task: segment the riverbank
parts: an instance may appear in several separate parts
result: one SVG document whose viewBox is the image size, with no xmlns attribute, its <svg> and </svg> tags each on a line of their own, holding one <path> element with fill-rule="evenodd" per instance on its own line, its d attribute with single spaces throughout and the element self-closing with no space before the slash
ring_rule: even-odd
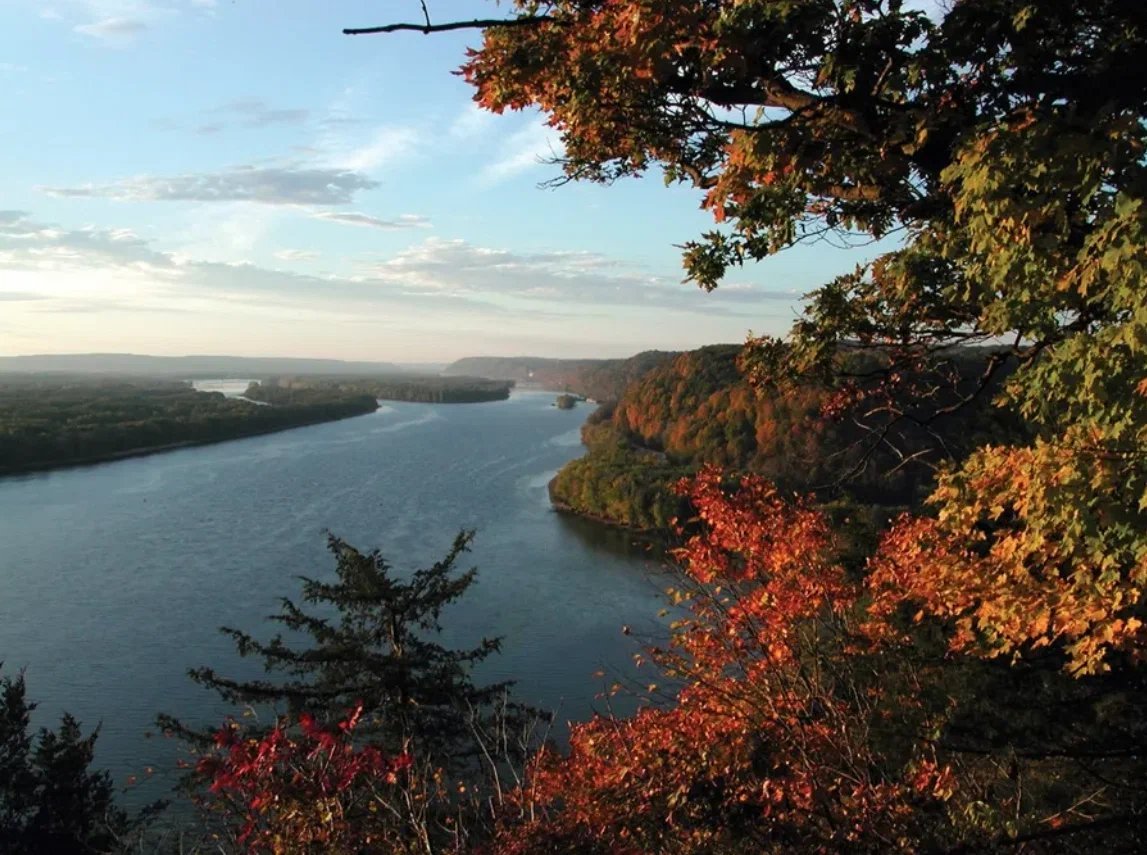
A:
<svg viewBox="0 0 1147 855">
<path fill-rule="evenodd" d="M 288 431 L 300 428 L 349 419 L 371 414 L 377 410 L 377 406 L 372 410 L 299 422 L 294 424 L 268 427 L 223 437 L 194 440 L 187 440 L 160 445 L 139 447 L 97 455 L 88 458 L 51 462 L 35 462 L 19 468 L 0 468 L 0 478 L 97 465 L 195 447 L 212 445 Z M 252 401 L 252 405 L 263 406 L 267 405 Z"/>
<path fill-rule="evenodd" d="M 315 393 L 283 405 L 266 406 L 227 397 L 218 392 L 200 392 L 183 383 L 149 380 L 85 380 L 28 377 L 0 385 L 0 477 L 77 466 L 84 466 L 282 431 L 372 413 L 380 407 L 372 396 L 335 392 Z"/>
</svg>

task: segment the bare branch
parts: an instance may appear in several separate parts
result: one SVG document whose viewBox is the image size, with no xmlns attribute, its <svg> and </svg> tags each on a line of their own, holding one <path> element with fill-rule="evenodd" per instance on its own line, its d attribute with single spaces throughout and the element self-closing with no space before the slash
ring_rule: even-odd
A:
<svg viewBox="0 0 1147 855">
<path fill-rule="evenodd" d="M 366 28 L 347 28 L 342 31 L 344 35 L 362 35 L 411 31 L 426 34 L 465 29 L 486 29 L 496 27 L 532 26 L 544 23 L 557 23 L 556 19 L 550 16 L 531 16 L 507 19 L 476 19 L 468 21 L 455 21 L 442 24 L 430 24 L 428 15 L 426 23 L 398 23 Z"/>
</svg>

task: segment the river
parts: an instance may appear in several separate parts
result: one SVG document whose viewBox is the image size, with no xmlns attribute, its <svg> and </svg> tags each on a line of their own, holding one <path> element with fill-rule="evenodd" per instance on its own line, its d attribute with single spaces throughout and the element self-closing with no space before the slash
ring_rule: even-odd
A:
<svg viewBox="0 0 1147 855">
<path fill-rule="evenodd" d="M 333 575 L 333 560 L 324 547 L 327 528 L 363 549 L 378 547 L 401 572 L 427 565 L 442 555 L 459 527 L 478 530 L 471 563 L 479 567 L 478 583 L 443 618 L 449 641 L 461 645 L 487 635 L 503 635 L 503 653 L 483 667 L 483 679 L 516 679 L 518 698 L 556 711 L 560 721 L 587 718 L 604 683 L 594 672 L 627 672 L 637 643 L 621 627 L 657 633 L 666 580 L 655 562 L 623 535 L 551 511 L 545 485 L 562 464 L 582 454 L 578 431 L 589 409 L 557 410 L 553 394 L 524 391 L 500 402 L 467 405 L 385 404 L 375 414 L 263 436 L 100 465 L 0 479 L 0 655 L 6 675 L 25 667 L 29 697 L 40 703 L 35 723 L 47 725 L 68 709 L 88 728 L 102 722 L 96 760 L 120 783 L 152 766 L 158 771 L 146 790 L 174 777 L 175 745 L 147 736 L 157 711 L 171 712 L 193 723 L 218 721 L 227 708 L 185 676 L 188 667 L 210 665 L 225 675 L 257 676 L 256 663 L 241 660 L 216 628 L 226 624 L 269 637 L 279 597 L 297 595 L 297 575 Z"/>
</svg>

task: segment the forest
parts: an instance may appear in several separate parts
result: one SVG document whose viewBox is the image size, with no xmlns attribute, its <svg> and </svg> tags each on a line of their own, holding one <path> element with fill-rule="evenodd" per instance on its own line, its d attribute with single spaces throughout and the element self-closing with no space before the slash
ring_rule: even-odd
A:
<svg viewBox="0 0 1147 855">
<path fill-rule="evenodd" d="M 514 385 L 513 380 L 495 380 L 470 376 L 453 376 L 447 377 L 412 375 L 394 375 L 377 377 L 305 376 L 272 378 L 253 384 L 246 392 L 245 397 L 273 404 L 288 403 L 312 394 L 366 395 L 379 400 L 450 404 L 487 402 L 507 399 Z"/>
<path fill-rule="evenodd" d="M 379 404 L 369 395 L 316 390 L 275 406 L 262 406 L 214 392 L 199 392 L 183 381 L 23 375 L 8 375 L 0 380 L 0 475 L 109 460 L 144 453 L 256 435 L 374 412 Z"/>
<path fill-rule="evenodd" d="M 242 681 L 204 665 L 191 674 L 238 710 L 206 733 L 166 719 L 166 731 L 198 747 L 186 781 L 204 828 L 199 851 L 378 853 L 921 853 L 1147 852 L 1147 129 L 1147 22 L 1141 0 L 959 0 L 934 6 L 886 0 L 522 0 L 487 6 L 491 19 L 438 20 L 427 3 L 413 19 L 345 30 L 359 39 L 477 29 L 459 73 L 489 112 L 540 110 L 561 140 L 559 184 L 647 177 L 697 201 L 714 226 L 680 245 L 685 278 L 707 291 L 727 286 L 744 266 L 801 245 L 866 247 L 868 260 L 812 289 L 787 333 L 666 357 L 585 427 L 589 455 L 557 479 L 555 493 L 611 519 L 671 527 L 671 633 L 641 648 L 642 681 L 606 689 L 636 699 L 632 716 L 607 709 L 571 726 L 567 745 L 547 740 L 547 716 L 518 704 L 511 685 L 479 678 L 502 639 L 451 649 L 441 626 L 476 578 L 459 564 L 473 534 L 462 530 L 439 562 L 413 570 L 330 537 L 332 572 L 299 580 L 300 595 L 281 600 L 272 637 L 224 627 L 239 652 L 265 666 L 264 678 Z M 142 821 L 116 810 L 109 780 L 90 770 L 91 740 L 72 719 L 32 735 L 22 678 L 0 681 L 0 827 L 0 850 L 114 852 Z M 241 708 L 277 701 L 277 718 L 242 717 Z M 688 518 L 659 505 L 662 495 L 687 503 Z"/>
<path fill-rule="evenodd" d="M 549 486 L 556 507 L 638 530 L 669 532 L 673 518 L 686 519 L 691 509 L 673 491 L 674 483 L 708 465 L 720 466 L 731 475 L 750 472 L 767 478 L 786 492 L 815 493 L 821 502 L 842 501 L 889 508 L 919 506 L 934 486 L 935 467 L 944 460 L 959 460 L 982 444 L 1023 440 L 1025 431 L 1019 420 L 985 403 L 968 406 L 924 427 L 910 419 L 883 436 L 886 422 L 858 426 L 848 420 L 824 415 L 833 400 L 830 390 L 812 384 L 782 392 L 756 390 L 740 368 L 741 347 L 720 344 L 682 354 L 633 381 L 617 401 L 604 405 L 582 428 L 587 455 L 565 466 Z M 945 376 L 946 388 L 937 391 L 933 403 L 942 408 L 972 388 L 992 353 L 956 350 L 932 370 Z M 879 354 L 849 354 L 847 370 L 856 374 L 880 369 Z"/>
</svg>

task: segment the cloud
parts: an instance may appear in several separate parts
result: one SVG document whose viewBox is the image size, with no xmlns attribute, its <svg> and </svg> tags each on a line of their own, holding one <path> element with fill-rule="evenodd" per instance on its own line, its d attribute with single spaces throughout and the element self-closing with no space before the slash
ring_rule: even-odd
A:
<svg viewBox="0 0 1147 855">
<path fill-rule="evenodd" d="M 321 256 L 320 252 L 308 250 L 290 249 L 285 249 L 274 253 L 275 257 L 281 260 L 290 262 L 315 260 Z"/>
<path fill-rule="evenodd" d="M 301 125 L 309 119 L 311 112 L 305 109 L 272 107 L 264 99 L 251 97 L 234 100 L 226 104 L 203 113 L 211 119 L 194 126 L 195 132 L 204 135 L 217 133 L 221 131 L 235 128 L 258 129 L 276 126 Z M 171 120 L 160 120 L 159 124 L 166 129 L 178 129 L 182 125 Z"/>
<path fill-rule="evenodd" d="M 176 16 L 179 10 L 173 7 L 171 0 L 56 0 L 50 5 L 42 0 L 24 0 L 39 8 L 40 18 L 71 26 L 72 31 L 111 47 L 125 47 L 158 23 Z"/>
<path fill-rule="evenodd" d="M 479 183 L 486 185 L 496 184 L 535 169 L 561 157 L 564 151 L 559 134 L 555 129 L 540 122 L 533 122 L 512 134 L 503 141 L 494 160 L 483 167 L 478 174 Z"/>
<path fill-rule="evenodd" d="M 430 221 L 425 217 L 420 215 L 406 214 L 401 215 L 395 219 L 387 220 L 356 212 L 346 212 L 323 211 L 313 214 L 314 218 L 322 220 L 363 227 L 368 227 L 385 230 L 396 230 L 416 228 L 430 228 Z"/>
<path fill-rule="evenodd" d="M 160 251 L 128 230 L 89 228 L 70 229 L 35 221 L 21 212 L 0 212 L 0 269 L 27 281 L 48 283 L 44 295 L 86 301 L 84 311 L 91 311 L 91 300 L 113 300 L 136 294 L 179 301 L 203 299 L 272 305 L 324 307 L 346 314 L 361 313 L 363 305 L 385 310 L 505 313 L 507 309 L 475 296 L 432 291 L 377 277 L 318 276 L 268 268 L 249 263 L 227 263 L 188 258 Z M 52 282 L 83 283 L 52 292 Z M 101 291 L 101 283 L 115 282 L 118 294 Z"/>
<path fill-rule="evenodd" d="M 319 146 L 326 154 L 327 161 L 342 168 L 354 171 L 371 172 L 409 157 L 418 150 L 421 144 L 421 135 L 412 128 L 385 126 L 375 129 L 365 137 L 356 138 L 328 136 L 324 143 Z"/>
<path fill-rule="evenodd" d="M 598 253 L 569 251 L 519 252 L 433 238 L 345 275 L 318 275 L 239 262 L 210 261 L 162 251 L 127 229 L 69 228 L 38 222 L 20 212 L 0 212 L 0 270 L 13 291 L 41 291 L 54 299 L 42 303 L 30 302 L 23 312 L 67 310 L 68 301 L 152 301 L 151 305 L 214 309 L 232 303 L 270 308 L 318 310 L 349 319 L 366 315 L 395 321 L 415 318 L 441 325 L 443 315 L 465 316 L 476 323 L 501 324 L 506 317 L 527 321 L 583 321 L 591 315 L 611 318 L 610 310 L 650 318 L 677 314 L 696 326 L 704 316 L 760 320 L 765 300 L 787 311 L 796 295 L 765 292 L 749 286 L 708 295 L 672 279 L 654 275 Z M 284 249 L 275 255 L 282 261 L 310 261 L 315 255 L 305 250 Z"/>
<path fill-rule="evenodd" d="M 100 20 L 89 24 L 79 25 L 74 28 L 76 32 L 103 40 L 131 40 L 149 28 L 143 20 L 121 17 L 113 17 Z"/>
<path fill-rule="evenodd" d="M 701 311 L 714 314 L 746 314 L 759 312 L 761 300 L 796 301 L 796 294 L 764 291 L 747 284 L 710 295 L 670 277 L 657 276 L 598 253 L 578 251 L 554 251 L 527 253 L 475 246 L 464 241 L 431 238 L 367 269 L 367 274 L 412 288 L 461 295 L 495 295 L 524 302 L 568 303 L 574 306 L 611 305 Z"/>
<path fill-rule="evenodd" d="M 28 214 L 18 211 L 2 211 L 0 215 L 0 269 L 50 271 L 84 269 L 93 267 L 144 270 L 169 267 L 171 263 L 170 257 L 151 249 L 148 243 L 129 230 L 87 227 L 69 230 L 31 220 Z"/>
<path fill-rule="evenodd" d="M 456 140 L 468 141 L 485 135 L 493 126 L 497 117 L 490 111 L 480 107 L 475 103 L 471 102 L 459 115 L 450 126 L 449 135 Z"/>
<path fill-rule="evenodd" d="M 22 302 L 43 300 L 48 299 L 47 295 L 34 292 L 22 291 L 0 291 L 0 302 Z"/>
<path fill-rule="evenodd" d="M 277 167 L 242 166 L 221 172 L 190 173 L 168 177 L 148 176 L 126 179 L 112 184 L 42 189 L 51 195 L 61 197 L 99 197 L 125 201 L 254 202 L 271 205 L 342 205 L 352 202 L 357 191 L 376 189 L 380 184 L 358 171 L 335 168 L 315 168 L 296 164 Z"/>
</svg>

